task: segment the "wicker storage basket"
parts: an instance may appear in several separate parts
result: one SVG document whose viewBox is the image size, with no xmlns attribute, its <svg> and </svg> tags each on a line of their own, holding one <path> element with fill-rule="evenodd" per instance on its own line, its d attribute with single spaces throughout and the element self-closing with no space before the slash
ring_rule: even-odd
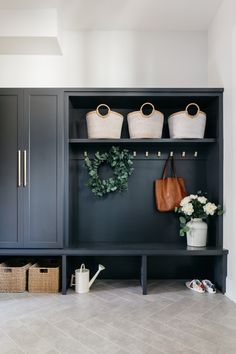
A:
<svg viewBox="0 0 236 354">
<path fill-rule="evenodd" d="M 56 293 L 60 290 L 59 289 L 60 265 L 58 260 L 52 260 L 46 260 L 41 263 L 37 263 L 31 266 L 29 270 L 29 277 L 28 288 L 29 292 L 36 293 Z"/>
<path fill-rule="evenodd" d="M 88 134 L 88 138 L 93 139 L 118 139 L 121 137 L 121 133 L 123 121 L 123 117 L 120 113 L 109 110 L 111 109 L 105 104 L 100 104 L 95 111 L 90 111 L 92 112 L 87 113 L 86 117 Z M 98 110 L 102 107 L 106 107 L 108 110 L 107 114 L 103 115 Z"/>
<path fill-rule="evenodd" d="M 161 138 L 163 126 L 164 116 L 161 112 L 157 111 L 151 103 L 147 102 L 142 105 L 139 111 L 135 111 L 128 114 L 128 123 L 130 138 L 135 139 L 135 138 L 139 139 L 146 138 Z M 143 113 L 143 107 L 149 104 L 152 108 L 152 112 L 147 115 Z"/>
<path fill-rule="evenodd" d="M 182 111 L 172 114 L 168 119 L 170 138 L 199 138 L 199 139 L 204 138 L 205 129 L 206 123 L 206 114 L 200 110 L 199 106 L 195 103 L 191 103 L 186 107 L 185 111 Z M 194 116 L 189 114 L 188 110 L 190 106 L 197 106 L 197 112 Z"/>
<path fill-rule="evenodd" d="M 26 290 L 28 273 L 28 269 L 30 268 L 31 264 L 28 260 L 19 259 L 15 259 L 13 260 L 8 260 L 3 263 L 0 264 L 0 292 L 23 292 Z"/>
</svg>

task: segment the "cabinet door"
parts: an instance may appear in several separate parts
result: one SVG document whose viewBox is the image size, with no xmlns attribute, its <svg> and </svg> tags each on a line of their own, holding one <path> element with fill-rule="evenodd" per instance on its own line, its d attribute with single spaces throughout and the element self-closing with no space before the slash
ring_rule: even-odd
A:
<svg viewBox="0 0 236 354">
<path fill-rule="evenodd" d="M 0 247 L 18 247 L 22 246 L 23 236 L 23 219 L 22 196 L 23 189 L 21 185 L 22 181 L 20 161 L 21 157 L 21 147 L 23 111 L 23 90 L 11 89 L 1 89 L 0 92 Z"/>
<path fill-rule="evenodd" d="M 25 187 L 24 202 L 25 215 L 24 218 L 24 246 L 34 248 L 57 248 L 62 247 L 63 235 L 63 192 L 64 188 L 63 177 L 63 149 L 64 145 L 63 138 L 63 91 L 54 89 L 33 89 L 29 90 L 25 90 L 24 133 L 24 155 L 23 166 L 24 174 L 23 183 Z"/>
</svg>

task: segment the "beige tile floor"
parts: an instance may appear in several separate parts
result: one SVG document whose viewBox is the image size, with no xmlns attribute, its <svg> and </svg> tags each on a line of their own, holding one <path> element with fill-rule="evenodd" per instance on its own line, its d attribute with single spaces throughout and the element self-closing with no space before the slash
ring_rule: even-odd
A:
<svg viewBox="0 0 236 354">
<path fill-rule="evenodd" d="M 194 293 L 186 288 L 181 281 L 157 281 L 149 283 L 149 295 L 142 297 L 140 287 L 137 281 L 97 281 L 90 293 L 82 295 L 75 294 L 71 289 L 66 297 L 59 294 L 0 294 L 0 354 L 15 354 L 26 353 L 33 354 L 76 353 L 123 354 L 127 353 L 138 354 L 179 353 L 183 354 L 200 353 L 236 354 L 236 305 L 220 293 L 214 295 Z"/>
</svg>

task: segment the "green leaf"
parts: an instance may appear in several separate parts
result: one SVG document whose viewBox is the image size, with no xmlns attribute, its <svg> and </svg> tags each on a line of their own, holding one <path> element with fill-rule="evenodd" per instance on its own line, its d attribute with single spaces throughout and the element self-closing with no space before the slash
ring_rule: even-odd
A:
<svg viewBox="0 0 236 354">
<path fill-rule="evenodd" d="M 91 161 L 87 156 L 85 159 L 85 165 L 87 168 L 90 177 L 86 185 L 90 188 L 93 194 L 97 197 L 101 197 L 108 193 L 118 191 L 122 191 L 128 189 L 128 178 L 132 173 L 134 169 L 131 167 L 133 163 L 132 161 L 133 157 L 126 148 L 122 150 L 118 147 L 112 146 L 109 152 L 101 153 L 98 150 L 95 154 L 95 158 Z M 104 163 L 108 164 L 112 169 L 115 176 L 106 180 L 102 180 L 99 175 L 99 166 Z"/>
<path fill-rule="evenodd" d="M 180 216 L 179 219 L 180 223 L 184 225 L 186 224 L 186 219 L 182 216 Z"/>
<path fill-rule="evenodd" d="M 186 226 L 182 228 L 183 232 L 186 233 L 189 231 L 189 227 Z"/>
<path fill-rule="evenodd" d="M 224 214 L 224 210 L 219 210 L 217 213 L 218 216 L 220 216 Z"/>
<path fill-rule="evenodd" d="M 181 237 L 185 236 L 185 233 L 181 228 L 179 233 Z"/>
</svg>

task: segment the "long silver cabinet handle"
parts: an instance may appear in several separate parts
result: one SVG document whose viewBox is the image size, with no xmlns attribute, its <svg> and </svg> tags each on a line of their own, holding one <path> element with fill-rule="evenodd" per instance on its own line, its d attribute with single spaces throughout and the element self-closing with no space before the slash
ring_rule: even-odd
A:
<svg viewBox="0 0 236 354">
<path fill-rule="evenodd" d="M 27 185 L 27 153 L 25 149 L 23 153 L 24 159 L 24 175 L 23 173 L 24 177 L 23 184 L 25 188 Z"/>
<path fill-rule="evenodd" d="M 17 161 L 18 165 L 18 187 L 21 187 L 21 150 L 18 150 L 18 163 Z"/>
</svg>

